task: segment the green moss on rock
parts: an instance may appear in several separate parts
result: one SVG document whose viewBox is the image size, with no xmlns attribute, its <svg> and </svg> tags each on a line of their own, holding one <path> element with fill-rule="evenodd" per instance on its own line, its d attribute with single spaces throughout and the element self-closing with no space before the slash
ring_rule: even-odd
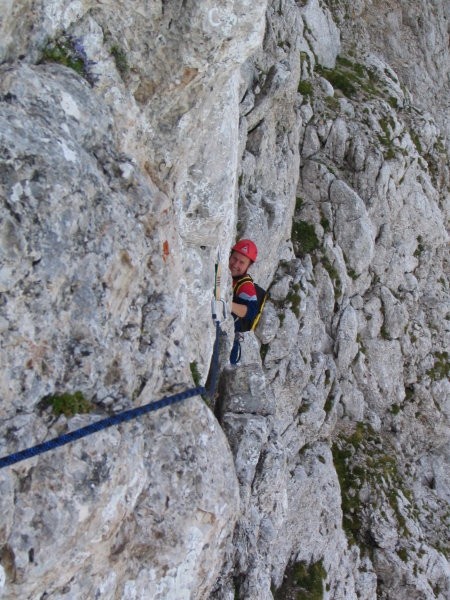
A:
<svg viewBox="0 0 450 600">
<path fill-rule="evenodd" d="M 65 393 L 58 395 L 58 394 L 46 396 L 41 402 L 41 406 L 46 407 L 51 407 L 54 414 L 58 416 L 63 414 L 67 417 L 71 417 L 77 414 L 87 413 L 91 412 L 94 406 L 90 401 L 85 398 L 81 391 L 77 391 L 73 393 Z"/>
<path fill-rule="evenodd" d="M 110 52 L 114 59 L 117 70 L 122 78 L 125 78 L 129 71 L 129 67 L 127 57 L 125 52 L 123 48 L 116 44 L 111 47 Z"/>
<path fill-rule="evenodd" d="M 320 243 L 315 231 L 314 225 L 305 221 L 294 221 L 292 227 L 291 236 L 296 256 L 303 257 L 313 252 L 320 247 Z"/>
<path fill-rule="evenodd" d="M 308 564 L 304 562 L 293 563 L 286 571 L 285 578 L 281 587 L 276 590 L 272 590 L 274 600 L 285 600 L 288 598 L 294 600 L 322 600 L 324 596 L 324 584 L 327 574 L 323 564 L 323 559 L 314 563 Z"/>
<path fill-rule="evenodd" d="M 450 361 L 448 352 L 444 351 L 445 352 L 437 352 L 434 354 L 435 360 L 434 365 L 427 373 L 433 381 L 450 378 Z"/>
<path fill-rule="evenodd" d="M 409 537 L 404 511 L 404 503 L 399 503 L 400 494 L 410 502 L 413 496 L 405 486 L 403 478 L 398 469 L 395 451 L 387 441 L 383 441 L 370 426 L 359 422 L 351 436 L 339 436 L 333 446 L 333 458 L 341 489 L 343 520 L 343 527 L 350 543 L 359 545 L 364 553 L 370 550 L 370 532 L 365 529 L 364 524 L 366 511 L 373 511 L 389 504 L 397 520 L 398 534 Z M 362 489 L 370 489 L 370 500 L 364 504 L 361 500 L 360 493 Z"/>
</svg>

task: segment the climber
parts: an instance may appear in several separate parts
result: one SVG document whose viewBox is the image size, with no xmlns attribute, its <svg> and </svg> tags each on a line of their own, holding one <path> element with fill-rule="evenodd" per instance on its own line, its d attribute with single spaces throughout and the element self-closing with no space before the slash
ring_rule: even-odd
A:
<svg viewBox="0 0 450 600">
<path fill-rule="evenodd" d="M 231 364 L 237 364 L 240 359 L 240 336 L 241 332 L 250 330 L 253 322 L 258 313 L 259 307 L 257 293 L 255 286 L 251 277 L 247 272 L 250 266 L 256 261 L 257 255 L 257 247 L 253 241 L 246 239 L 242 239 L 235 244 L 232 248 L 229 260 L 229 269 L 232 275 L 233 287 L 233 297 L 231 306 L 231 310 L 234 320 L 235 336 L 233 346 L 230 355 L 230 360 Z"/>
</svg>

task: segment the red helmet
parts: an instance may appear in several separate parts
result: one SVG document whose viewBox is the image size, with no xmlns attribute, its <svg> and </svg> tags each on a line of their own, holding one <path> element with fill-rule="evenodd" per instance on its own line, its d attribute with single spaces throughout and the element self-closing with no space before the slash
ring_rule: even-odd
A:
<svg viewBox="0 0 450 600">
<path fill-rule="evenodd" d="M 232 248 L 232 251 L 235 251 L 249 258 L 253 262 L 255 262 L 257 258 L 257 248 L 254 242 L 250 240 L 246 239 L 242 239 L 235 244 Z"/>
</svg>

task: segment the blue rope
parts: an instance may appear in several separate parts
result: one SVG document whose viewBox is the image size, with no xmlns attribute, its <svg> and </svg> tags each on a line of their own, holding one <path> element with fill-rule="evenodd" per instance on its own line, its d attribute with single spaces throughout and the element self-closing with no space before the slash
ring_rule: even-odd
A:
<svg viewBox="0 0 450 600">
<path fill-rule="evenodd" d="M 209 388 L 208 388 L 207 392 L 207 396 L 213 401 L 217 385 L 219 369 L 219 348 L 220 326 L 220 322 L 216 320 L 216 333 L 213 351 L 212 362 L 212 368 Z"/>
<path fill-rule="evenodd" d="M 53 449 L 64 445 L 120 423 L 132 420 L 143 415 L 184 400 L 194 396 L 203 394 L 205 391 L 205 387 L 196 387 L 180 393 L 160 399 L 142 406 L 127 410 L 110 417 L 103 419 L 89 425 L 62 435 L 22 451 L 0 458 L 0 468 L 2 468 L 49 451 Z"/>
<path fill-rule="evenodd" d="M 136 408 L 130 409 L 98 421 L 89 425 L 62 435 L 27 449 L 0 458 L 0 469 L 51 450 L 90 435 L 94 433 L 113 426 L 136 418 L 146 414 L 195 396 L 206 394 L 209 398 L 213 398 L 216 390 L 219 367 L 219 346 L 220 324 L 216 320 L 216 335 L 213 352 L 212 361 L 212 369 L 211 384 L 207 390 L 203 387 L 192 388 L 183 392 L 170 396 L 161 399 Z"/>
</svg>

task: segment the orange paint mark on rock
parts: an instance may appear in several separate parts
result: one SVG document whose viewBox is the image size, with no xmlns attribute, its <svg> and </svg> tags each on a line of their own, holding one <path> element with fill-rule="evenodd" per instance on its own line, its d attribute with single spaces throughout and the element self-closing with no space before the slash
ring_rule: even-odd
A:
<svg viewBox="0 0 450 600">
<path fill-rule="evenodd" d="M 167 240 L 166 239 L 163 243 L 163 258 L 164 262 L 166 261 L 170 254 L 169 244 Z"/>
</svg>

